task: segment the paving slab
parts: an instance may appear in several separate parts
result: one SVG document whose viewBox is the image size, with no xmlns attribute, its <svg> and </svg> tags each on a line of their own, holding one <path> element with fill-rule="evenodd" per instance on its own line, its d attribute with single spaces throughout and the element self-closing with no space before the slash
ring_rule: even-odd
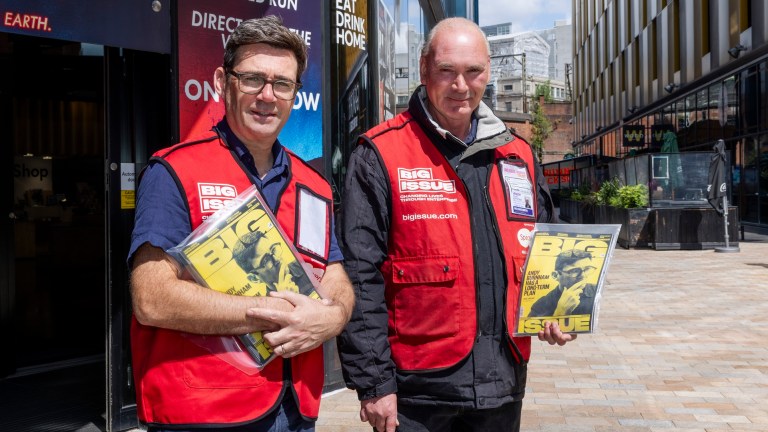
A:
<svg viewBox="0 0 768 432">
<path fill-rule="evenodd" d="M 598 331 L 594 334 L 581 336 L 563 348 L 534 341 L 521 428 L 522 432 L 605 432 L 713 432 L 768 431 L 768 260 L 768 237 L 747 232 L 736 253 L 721 253 L 710 250 L 687 250 L 617 249 L 610 263 L 599 314 Z M 346 389 L 326 395 L 322 401 L 317 432 L 371 432 L 370 426 L 358 420 L 359 403 L 354 392 Z"/>
</svg>

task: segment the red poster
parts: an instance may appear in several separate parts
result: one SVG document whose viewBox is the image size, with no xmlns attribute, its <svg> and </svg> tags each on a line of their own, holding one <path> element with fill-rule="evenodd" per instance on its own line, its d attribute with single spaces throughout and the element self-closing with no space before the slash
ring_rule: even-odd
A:
<svg viewBox="0 0 768 432">
<path fill-rule="evenodd" d="M 182 141 L 209 131 L 224 115 L 224 107 L 214 89 L 214 70 L 222 64 L 225 45 L 230 35 L 242 20 L 269 15 L 276 15 L 281 17 L 285 25 L 302 36 L 309 46 L 308 68 L 302 77 L 303 86 L 296 98 L 290 119 L 280 136 L 280 141 L 304 159 L 311 160 L 322 156 L 322 102 L 321 93 L 322 59 L 321 15 L 324 2 L 300 2 L 296 0 L 283 0 L 271 2 L 254 0 L 184 0 L 178 2 L 177 24 L 178 29 L 179 123 L 179 136 Z"/>
</svg>

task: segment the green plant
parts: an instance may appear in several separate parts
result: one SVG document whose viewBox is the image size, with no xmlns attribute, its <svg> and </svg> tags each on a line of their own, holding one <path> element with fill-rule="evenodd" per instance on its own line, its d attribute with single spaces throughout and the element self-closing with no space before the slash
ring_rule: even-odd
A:
<svg viewBox="0 0 768 432">
<path fill-rule="evenodd" d="M 610 205 L 611 201 L 614 197 L 618 196 L 618 191 L 620 187 L 622 187 L 620 180 L 615 176 L 613 179 L 605 181 L 601 184 L 600 189 L 596 193 L 596 203 L 602 205 Z"/>
<path fill-rule="evenodd" d="M 531 132 L 532 132 L 530 144 L 536 153 L 538 160 L 541 161 L 543 157 L 543 149 L 545 141 L 549 136 L 553 129 L 551 123 L 545 114 L 542 107 L 538 102 L 534 102 L 532 113 Z"/>
<path fill-rule="evenodd" d="M 591 193 L 590 189 L 588 184 L 585 183 L 580 185 L 575 189 L 569 191 L 569 195 L 566 197 L 575 201 L 582 201 L 588 198 Z"/>
<path fill-rule="evenodd" d="M 551 103 L 554 99 L 552 95 L 553 91 L 552 88 L 551 83 L 548 79 L 547 82 L 543 84 L 537 84 L 535 87 L 535 99 L 538 100 L 543 95 L 545 103 Z"/>
<path fill-rule="evenodd" d="M 638 184 L 636 185 L 626 185 L 619 188 L 616 195 L 611 198 L 609 202 L 609 205 L 622 208 L 640 208 L 648 206 L 648 189 L 646 185 L 642 184 Z"/>
<path fill-rule="evenodd" d="M 586 206 L 591 205 L 593 206 L 598 204 L 598 197 L 597 192 L 590 192 L 582 199 L 582 203 Z"/>
<path fill-rule="evenodd" d="M 570 195 L 569 198 L 572 200 L 577 201 L 581 201 L 583 200 L 585 196 L 578 190 L 573 190 Z"/>
</svg>

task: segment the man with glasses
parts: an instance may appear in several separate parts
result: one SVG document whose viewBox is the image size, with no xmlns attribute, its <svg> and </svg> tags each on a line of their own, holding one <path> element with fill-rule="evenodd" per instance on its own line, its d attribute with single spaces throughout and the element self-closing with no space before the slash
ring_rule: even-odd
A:
<svg viewBox="0 0 768 432">
<path fill-rule="evenodd" d="M 341 262 L 343 258 L 333 232 L 332 191 L 326 179 L 280 143 L 277 138 L 290 115 L 307 61 L 307 46 L 300 36 L 284 26 L 278 17 L 244 20 L 226 41 L 223 65 L 214 71 L 214 86 L 225 107 L 225 117 L 206 135 L 156 152 L 139 177 L 135 223 L 127 262 L 132 269 L 131 290 L 134 314 L 130 331 L 138 417 L 153 432 L 169 430 L 251 432 L 314 431 L 324 379 L 323 342 L 337 335 L 348 321 L 355 297 Z M 317 290 L 324 300 L 317 300 L 289 291 L 277 291 L 261 297 L 234 296 L 208 289 L 182 276 L 165 251 L 178 244 L 216 210 L 255 183 L 283 231 L 315 274 L 322 277 Z M 260 331 L 279 357 L 260 369 L 236 346 L 237 335 Z M 277 269 L 277 250 L 267 243 L 248 266 L 258 270 L 259 277 L 279 283 L 269 271 Z"/>
<path fill-rule="evenodd" d="M 588 283 L 588 278 L 596 268 L 593 264 L 591 252 L 575 249 L 562 252 L 557 256 L 552 277 L 558 282 L 558 286 L 533 304 L 527 316 L 536 317 L 545 317 L 569 315 L 583 315 L 592 313 L 597 288 L 595 284 Z"/>
<path fill-rule="evenodd" d="M 295 281 L 304 270 L 298 261 L 292 261 L 287 264 L 283 264 L 283 247 L 279 242 L 271 243 L 263 231 L 256 231 L 244 236 L 233 250 L 233 257 L 238 264 L 248 275 L 248 279 L 252 282 L 261 283 L 266 286 L 267 292 L 286 291 L 301 292 Z"/>
</svg>

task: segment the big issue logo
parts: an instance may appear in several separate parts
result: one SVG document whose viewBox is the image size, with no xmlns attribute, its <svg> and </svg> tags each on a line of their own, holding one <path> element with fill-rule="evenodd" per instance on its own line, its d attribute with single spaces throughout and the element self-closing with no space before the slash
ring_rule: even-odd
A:
<svg viewBox="0 0 768 432">
<path fill-rule="evenodd" d="M 202 213 L 212 213 L 226 206 L 228 202 L 235 198 L 237 195 L 237 191 L 235 187 L 231 185 L 224 184 L 198 183 L 198 188 L 200 199 L 200 207 Z"/>
<path fill-rule="evenodd" d="M 441 192 L 452 193 L 456 193 L 455 183 L 451 180 L 434 179 L 432 173 L 432 168 L 415 168 L 411 169 L 403 168 L 398 168 L 398 180 L 400 192 L 405 193 L 417 192 L 422 193 L 427 192 L 436 193 Z"/>
</svg>

